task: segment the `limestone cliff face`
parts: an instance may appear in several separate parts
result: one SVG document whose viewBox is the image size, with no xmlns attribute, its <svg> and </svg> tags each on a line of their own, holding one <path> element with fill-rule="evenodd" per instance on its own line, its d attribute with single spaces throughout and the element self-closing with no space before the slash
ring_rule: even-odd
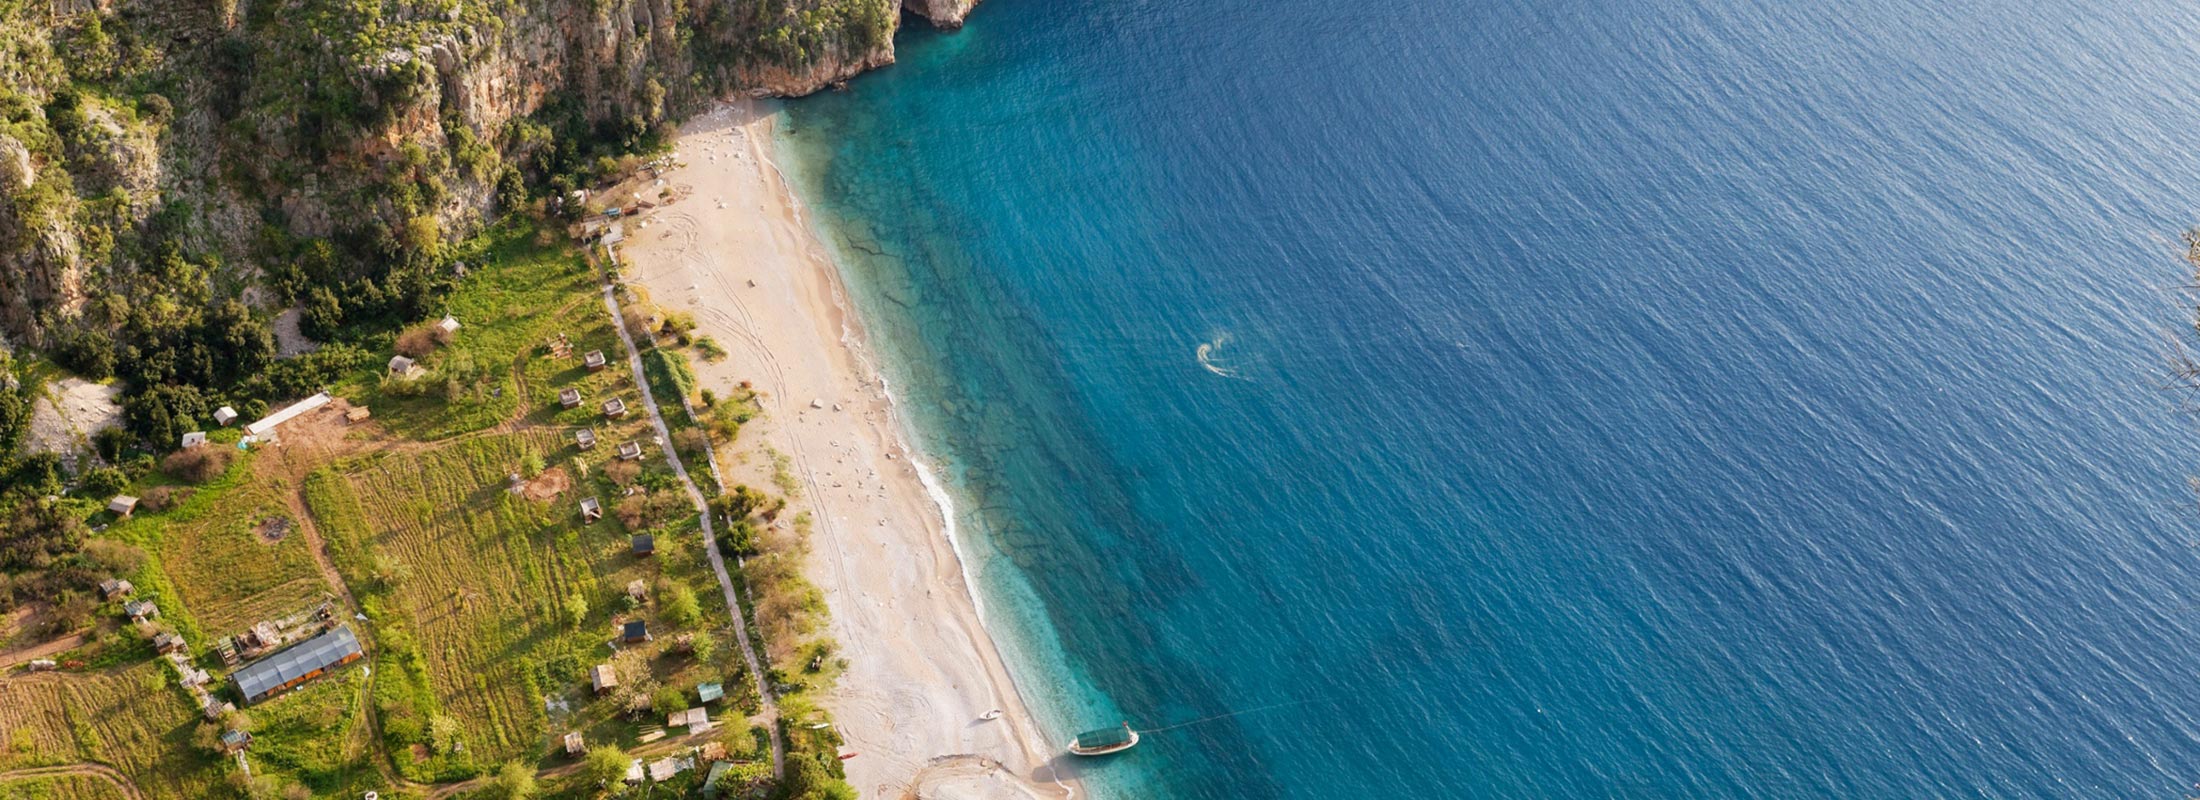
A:
<svg viewBox="0 0 2200 800">
<path fill-rule="evenodd" d="M 904 7 L 943 27 L 957 27 L 975 0 L 413 0 L 395 4 L 332 0 L 29 0 L 33 14 L 0 21 L 0 331 L 19 341 L 38 335 L 41 316 L 69 318 L 106 284 L 126 280 L 147 248 L 126 246 L 157 210 L 170 209 L 158 235 L 237 274 L 229 285 L 252 285 L 270 224 L 294 238 L 359 236 L 363 231 L 434 232 L 446 239 L 463 235 L 495 212 L 515 169 L 538 178 L 543 154 L 574 136 L 631 135 L 729 96 L 799 96 L 894 62 L 892 38 Z M 173 96 L 127 95 L 124 86 L 161 86 Z"/>
<path fill-rule="evenodd" d="M 961 27 L 978 0 L 903 0 L 903 5 L 908 11 L 924 18 L 933 25 L 944 30 L 953 30 Z"/>
</svg>

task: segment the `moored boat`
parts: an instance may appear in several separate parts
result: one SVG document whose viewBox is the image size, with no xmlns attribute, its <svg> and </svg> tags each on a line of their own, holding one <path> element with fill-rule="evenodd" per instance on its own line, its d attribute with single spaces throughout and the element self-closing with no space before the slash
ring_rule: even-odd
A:
<svg viewBox="0 0 2200 800">
<path fill-rule="evenodd" d="M 1089 731 L 1078 735 L 1069 746 L 1069 753 L 1081 756 L 1098 756 L 1111 754 L 1130 749 L 1140 742 L 1139 734 L 1130 727 L 1126 721 L 1118 728 L 1112 728 Z"/>
</svg>

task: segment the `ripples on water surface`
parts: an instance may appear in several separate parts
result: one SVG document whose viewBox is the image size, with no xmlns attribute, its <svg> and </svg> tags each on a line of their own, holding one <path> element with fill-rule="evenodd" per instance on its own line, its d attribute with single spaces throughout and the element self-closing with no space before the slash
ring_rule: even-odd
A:
<svg viewBox="0 0 2200 800">
<path fill-rule="evenodd" d="M 1247 1 L 1180 3 L 988 0 L 960 34 L 905 34 L 900 65 L 789 108 L 799 181 L 837 244 L 930 448 L 946 457 L 995 616 L 1022 620 L 1015 652 L 1063 738 L 1121 715 L 1147 726 L 1295 698 L 1321 701 L 1169 732 L 1097 767 L 1096 786 L 1169 797 L 2181 797 L 2200 776 L 2200 572 L 2193 557 L 2192 430 L 2160 391 L 2165 333 L 2185 320 L 2175 234 L 2200 217 L 2200 16 L 2176 3 L 1527 3 Z"/>
</svg>

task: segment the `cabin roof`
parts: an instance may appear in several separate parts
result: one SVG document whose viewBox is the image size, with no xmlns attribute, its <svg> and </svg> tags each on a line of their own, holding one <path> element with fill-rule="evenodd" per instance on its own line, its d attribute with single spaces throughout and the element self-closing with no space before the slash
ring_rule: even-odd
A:
<svg viewBox="0 0 2200 800">
<path fill-rule="evenodd" d="M 264 434 L 287 421 L 330 402 L 331 398 L 328 393 L 322 392 L 277 411 L 260 420 L 250 424 L 245 429 L 248 434 L 259 436 Z"/>
<path fill-rule="evenodd" d="M 247 699 L 255 698 L 316 670 L 327 668 L 350 656 L 361 654 L 362 650 L 356 636 L 348 626 L 340 626 L 328 632 L 236 671 L 233 677 L 239 689 Z"/>
</svg>

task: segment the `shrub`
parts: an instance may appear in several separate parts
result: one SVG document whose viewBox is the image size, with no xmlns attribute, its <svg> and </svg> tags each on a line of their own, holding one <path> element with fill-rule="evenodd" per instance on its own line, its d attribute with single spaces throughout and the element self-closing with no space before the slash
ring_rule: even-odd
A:
<svg viewBox="0 0 2200 800">
<path fill-rule="evenodd" d="M 162 461 L 162 471 L 181 480 L 196 484 L 203 484 L 221 476 L 225 473 L 234 457 L 233 452 L 224 447 L 202 446 L 172 453 Z"/>
<path fill-rule="evenodd" d="M 713 337 L 705 335 L 694 338 L 694 345 L 703 361 L 715 363 L 727 357 L 728 353 Z M 706 405 L 710 404 L 706 400 Z"/>
<path fill-rule="evenodd" d="M 705 434 L 699 429 L 693 428 L 683 428 L 673 434 L 672 440 L 676 450 L 684 457 L 699 458 L 706 444 Z"/>
<path fill-rule="evenodd" d="M 189 487 L 158 486 L 148 490 L 140 499 L 139 508 L 146 511 L 157 512 L 172 508 L 189 499 L 197 490 Z"/>
<path fill-rule="evenodd" d="M 98 467 L 86 471 L 79 483 L 81 495 L 96 498 L 106 498 L 122 492 L 130 485 L 129 477 L 120 470 L 113 467 Z"/>
<path fill-rule="evenodd" d="M 397 353 L 416 359 L 423 358 L 432 353 L 440 345 L 444 343 L 439 335 L 442 331 L 433 324 L 424 322 L 407 327 L 397 336 L 394 348 Z"/>
</svg>

